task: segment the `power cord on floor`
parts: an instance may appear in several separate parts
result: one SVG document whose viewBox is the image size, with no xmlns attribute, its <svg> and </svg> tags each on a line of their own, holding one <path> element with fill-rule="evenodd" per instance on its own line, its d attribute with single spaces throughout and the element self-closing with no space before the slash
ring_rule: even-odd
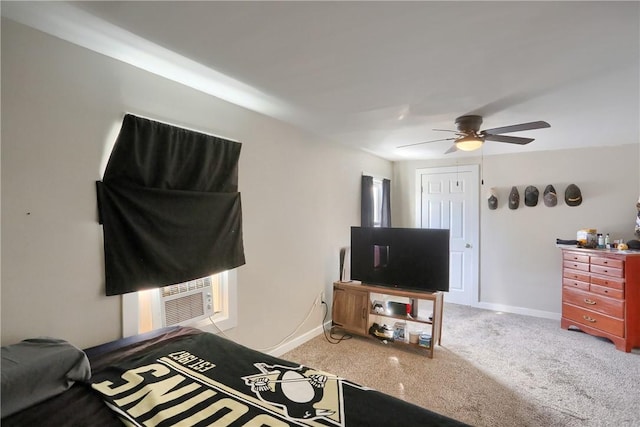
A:
<svg viewBox="0 0 640 427">
<path fill-rule="evenodd" d="M 328 315 L 328 306 L 326 302 L 322 300 L 325 310 L 325 314 L 324 314 L 322 323 L 323 331 L 324 336 L 327 341 L 332 344 L 338 344 L 344 340 L 350 339 L 353 337 L 349 334 L 345 333 L 342 336 L 338 337 L 333 336 L 332 326 L 330 328 L 327 336 L 327 331 L 325 327 L 326 320 Z"/>
</svg>

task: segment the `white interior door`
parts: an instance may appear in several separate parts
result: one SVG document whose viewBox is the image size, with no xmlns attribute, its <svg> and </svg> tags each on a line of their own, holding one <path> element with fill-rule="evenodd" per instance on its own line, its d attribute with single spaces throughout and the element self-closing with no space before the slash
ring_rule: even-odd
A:
<svg viewBox="0 0 640 427">
<path fill-rule="evenodd" d="M 465 305 L 475 305 L 479 302 L 478 279 L 479 254 L 478 250 L 479 234 L 479 165 L 466 165 L 464 166 L 417 169 L 416 186 L 418 194 L 416 200 L 416 215 L 417 227 L 424 228 L 450 229 L 450 291 L 445 297 L 445 301 Z"/>
</svg>

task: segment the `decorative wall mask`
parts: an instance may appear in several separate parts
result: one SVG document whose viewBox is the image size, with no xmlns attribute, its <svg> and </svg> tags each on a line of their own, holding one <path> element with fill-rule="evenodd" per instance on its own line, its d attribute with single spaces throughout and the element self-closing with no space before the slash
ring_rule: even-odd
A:
<svg viewBox="0 0 640 427">
<path fill-rule="evenodd" d="M 513 186 L 510 193 L 509 197 L 509 201 L 508 205 L 510 209 L 514 210 L 518 208 L 519 206 L 519 192 L 516 186 Z"/>
<path fill-rule="evenodd" d="M 498 203 L 497 192 L 495 188 L 491 188 L 489 193 L 488 204 L 490 210 L 494 210 L 498 207 Z"/>
<path fill-rule="evenodd" d="M 551 185 L 547 185 L 544 191 L 543 195 L 543 199 L 545 206 L 550 207 L 556 206 L 557 204 L 557 196 L 555 188 L 550 184 Z"/>
<path fill-rule="evenodd" d="M 582 197 L 580 189 L 574 184 L 570 184 L 565 191 L 565 201 L 568 206 L 579 206 L 582 202 Z"/>
<path fill-rule="evenodd" d="M 535 186 L 531 186 L 526 187 L 525 192 L 524 202 L 526 206 L 528 206 L 532 207 L 538 205 L 539 191 Z"/>
</svg>

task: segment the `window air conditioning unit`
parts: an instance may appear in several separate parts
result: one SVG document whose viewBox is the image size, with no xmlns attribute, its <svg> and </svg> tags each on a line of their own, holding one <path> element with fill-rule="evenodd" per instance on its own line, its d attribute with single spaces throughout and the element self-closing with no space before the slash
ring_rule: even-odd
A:
<svg viewBox="0 0 640 427">
<path fill-rule="evenodd" d="M 207 318 L 214 315 L 212 294 L 211 277 L 204 278 L 165 287 L 160 290 L 161 310 L 162 326 L 167 326 L 180 325 Z"/>
</svg>

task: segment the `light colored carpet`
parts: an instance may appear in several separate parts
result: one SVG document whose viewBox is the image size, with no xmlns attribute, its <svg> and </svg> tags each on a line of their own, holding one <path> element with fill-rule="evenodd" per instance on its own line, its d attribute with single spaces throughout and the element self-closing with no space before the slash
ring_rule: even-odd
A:
<svg viewBox="0 0 640 427">
<path fill-rule="evenodd" d="M 475 426 L 640 426 L 640 348 L 628 354 L 617 350 L 610 341 L 590 336 L 581 332 L 562 330 L 558 321 L 498 312 L 445 303 L 442 346 L 436 346 L 434 358 L 430 360 L 417 350 L 398 344 L 384 344 L 374 339 L 356 337 L 332 345 L 321 335 L 284 354 L 282 358 L 335 374 Z"/>
</svg>

